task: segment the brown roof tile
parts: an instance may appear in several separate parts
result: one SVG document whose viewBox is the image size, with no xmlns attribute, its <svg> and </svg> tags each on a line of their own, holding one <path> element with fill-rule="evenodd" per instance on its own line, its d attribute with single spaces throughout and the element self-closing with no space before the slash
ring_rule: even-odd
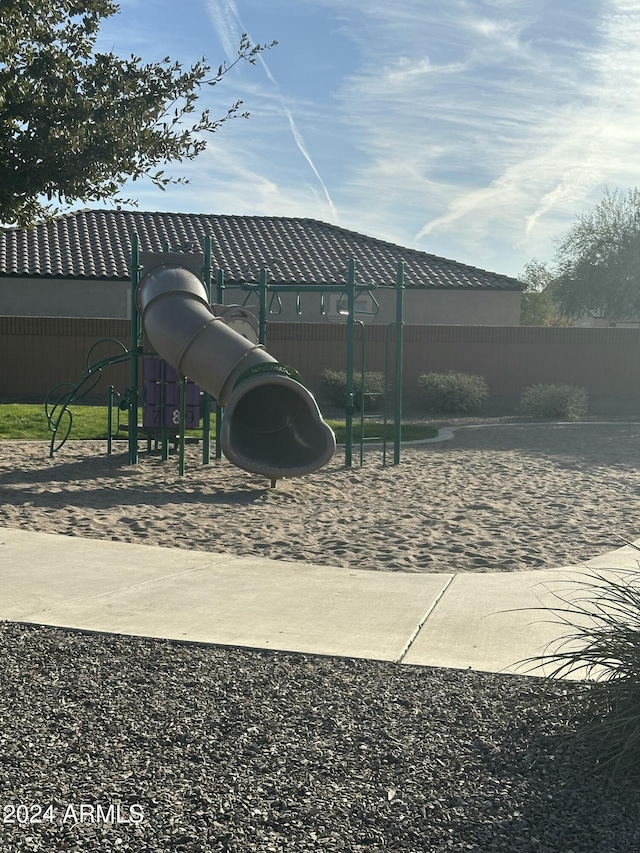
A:
<svg viewBox="0 0 640 853">
<path fill-rule="evenodd" d="M 162 251 L 165 241 L 171 251 L 201 251 L 205 235 L 212 238 L 213 269 L 223 269 L 228 283 L 257 281 L 260 268 L 267 268 L 271 283 L 341 283 L 346 280 L 348 259 L 353 258 L 357 261 L 358 281 L 389 284 L 395 281 L 398 260 L 405 262 L 405 285 L 414 287 L 522 290 L 525 285 L 518 280 L 373 238 L 316 220 L 303 218 L 81 210 L 25 230 L 10 228 L 0 229 L 0 276 L 41 277 L 121 280 L 129 278 L 131 235 L 137 233 L 141 251 Z"/>
</svg>

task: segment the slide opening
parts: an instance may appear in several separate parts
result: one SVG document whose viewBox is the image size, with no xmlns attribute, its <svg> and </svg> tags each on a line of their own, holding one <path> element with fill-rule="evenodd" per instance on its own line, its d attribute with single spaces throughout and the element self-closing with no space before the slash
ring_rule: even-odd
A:
<svg viewBox="0 0 640 853">
<path fill-rule="evenodd" d="M 237 454 L 248 458 L 252 456 L 269 465 L 288 468 L 309 465 L 317 459 L 319 448 L 325 448 L 326 438 L 322 423 L 316 414 L 300 395 L 295 387 L 265 384 L 248 390 L 238 402 L 234 410 L 234 419 L 230 437 L 230 445 Z"/>
<path fill-rule="evenodd" d="M 335 437 L 332 430 L 322 419 L 313 396 L 299 383 L 288 378 L 262 375 L 249 380 L 237 389 L 225 410 L 222 432 L 222 444 L 226 457 L 239 467 L 274 478 L 297 476 L 314 471 L 326 464 L 335 452 Z"/>
</svg>

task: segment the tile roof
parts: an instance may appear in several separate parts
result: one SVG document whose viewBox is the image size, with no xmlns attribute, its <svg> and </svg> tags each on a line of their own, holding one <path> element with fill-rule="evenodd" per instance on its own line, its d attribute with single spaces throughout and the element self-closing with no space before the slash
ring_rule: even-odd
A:
<svg viewBox="0 0 640 853">
<path fill-rule="evenodd" d="M 417 287 L 522 290 L 525 285 L 518 280 L 373 238 L 313 219 L 282 217 L 163 213 L 111 210 L 80 210 L 25 230 L 10 228 L 0 229 L 0 277 L 9 276 L 119 280 L 128 279 L 131 247 L 130 234 L 138 234 L 141 251 L 162 251 L 165 240 L 172 251 L 201 251 L 205 235 L 212 236 L 213 269 L 223 268 L 228 283 L 256 281 L 261 268 L 267 268 L 271 283 L 343 283 L 346 279 L 348 258 L 355 258 L 357 265 L 358 281 L 389 284 L 395 281 L 398 259 L 405 261 L 405 285 Z"/>
</svg>

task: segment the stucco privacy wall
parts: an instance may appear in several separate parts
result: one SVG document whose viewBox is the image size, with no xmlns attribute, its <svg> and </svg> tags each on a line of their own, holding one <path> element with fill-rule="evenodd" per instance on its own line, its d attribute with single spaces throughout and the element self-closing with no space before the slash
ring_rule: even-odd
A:
<svg viewBox="0 0 640 853">
<path fill-rule="evenodd" d="M 115 281 L 53 278 L 32 279 L 22 278 L 0 278 L 0 310 L 3 316 L 69 317 L 127 319 L 130 314 L 130 288 L 128 282 L 120 280 Z M 415 324 L 465 324 L 518 325 L 521 299 L 520 290 L 427 289 L 419 287 L 404 289 L 405 315 Z M 343 322 L 338 309 L 347 303 L 345 298 L 340 302 L 340 294 L 326 294 L 324 300 L 325 315 L 321 313 L 320 293 L 302 293 L 298 304 L 292 294 L 284 294 L 278 299 L 269 297 L 271 311 L 268 322 L 307 322 L 312 323 Z M 366 323 L 389 323 L 395 320 L 395 291 L 379 288 L 373 291 L 380 310 L 366 294 L 361 299 L 364 308 L 378 313 L 359 315 Z M 243 303 L 247 294 L 231 287 L 225 294 L 225 303 Z M 251 305 L 257 313 L 258 298 L 252 295 Z"/>
<path fill-rule="evenodd" d="M 537 383 L 572 383 L 586 387 L 592 399 L 592 411 L 640 415 L 640 329 L 455 326 L 421 326 L 405 325 L 404 346 L 404 394 L 407 401 L 416 396 L 418 375 L 422 372 L 452 370 L 481 374 L 487 379 L 494 397 L 510 401 L 516 400 L 525 386 Z M 54 384 L 76 381 L 85 367 L 87 350 L 100 338 L 115 338 L 129 344 L 129 321 L 65 318 L 0 317 L 0 356 L 3 368 L 0 378 L 0 395 L 4 400 L 25 397 L 42 398 Z M 319 394 L 321 373 L 324 368 L 344 369 L 346 358 L 345 324 L 272 323 L 268 328 L 267 350 L 279 360 L 297 368 L 312 391 Z M 385 326 L 374 326 L 367 328 L 367 370 L 380 370 L 384 366 Z M 129 383 L 126 366 L 110 367 L 96 393 L 105 395 L 110 381 L 122 391 Z M 105 356 L 110 348 L 106 345 L 94 351 L 96 359 Z M 359 358 L 361 344 L 357 343 L 355 355 Z"/>
<path fill-rule="evenodd" d="M 640 329 L 608 328 L 582 328 L 439 325 L 422 326 L 413 324 L 404 326 L 404 399 L 411 402 L 419 396 L 417 380 L 420 373 L 452 370 L 483 375 L 488 382 L 492 397 L 507 404 L 515 404 L 526 386 L 541 383 L 576 384 L 585 387 L 590 394 L 592 412 L 640 413 Z M 277 358 L 295 365 L 312 387 L 319 387 L 320 374 L 324 368 L 343 369 L 346 359 L 345 327 L 304 326 L 304 333 L 299 325 L 275 324 L 269 327 L 268 349 Z M 383 370 L 385 355 L 385 326 L 367 328 L 366 358 L 368 370 Z M 392 330 L 389 348 L 392 365 L 394 335 Z M 361 352 L 360 344 L 356 343 L 356 360 Z"/>
<path fill-rule="evenodd" d="M 23 397 L 43 399 L 49 389 L 60 383 L 75 383 L 80 377 L 86 365 L 87 353 L 100 338 L 114 338 L 129 346 L 130 324 L 127 320 L 111 320 L 68 318 L 0 317 L 0 360 L 4 368 L 0 373 L 0 395 L 4 401 Z M 111 382 L 121 390 L 129 384 L 128 369 L 120 365 L 108 369 L 96 390 L 97 395 L 102 394 L 105 400 L 108 386 Z M 94 361 L 117 351 L 115 345 L 102 345 L 94 350 Z"/>
</svg>

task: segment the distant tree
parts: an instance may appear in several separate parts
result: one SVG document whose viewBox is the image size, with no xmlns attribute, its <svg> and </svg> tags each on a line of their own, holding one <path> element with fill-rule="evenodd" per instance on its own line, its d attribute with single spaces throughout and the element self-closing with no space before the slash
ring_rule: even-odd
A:
<svg viewBox="0 0 640 853">
<path fill-rule="evenodd" d="M 591 210 L 581 216 L 559 243 L 556 254 L 557 272 L 554 295 L 563 313 L 572 317 L 591 312 L 613 319 L 623 319 L 640 315 L 640 192 L 637 188 L 626 192 L 606 190 L 603 199 Z"/>
<path fill-rule="evenodd" d="M 528 285 L 522 295 L 520 319 L 520 324 L 524 326 L 567 325 L 567 320 L 562 317 L 556 295 L 556 274 L 543 262 L 533 259 L 525 265 L 524 272 L 518 277 Z"/>
<path fill-rule="evenodd" d="M 146 176 L 159 188 L 186 180 L 165 175 L 163 165 L 193 159 L 207 147 L 203 133 L 215 131 L 228 118 L 249 115 L 240 111 L 242 101 L 235 102 L 220 119 L 212 119 L 207 109 L 196 113 L 196 102 L 202 85 L 216 85 L 230 68 L 242 59 L 254 64 L 256 55 L 267 46 L 251 44 L 245 34 L 241 39 L 236 60 L 229 66 L 222 64 L 213 75 L 205 58 L 186 69 L 168 57 L 157 63 L 146 64 L 136 55 L 122 60 L 112 53 L 94 52 L 100 22 L 118 12 L 118 6 L 110 0 L 2 0 L 0 35 L 0 222 L 25 226 L 57 211 L 51 200 L 66 204 L 80 200 L 90 202 L 116 199 L 125 181 Z"/>
</svg>

